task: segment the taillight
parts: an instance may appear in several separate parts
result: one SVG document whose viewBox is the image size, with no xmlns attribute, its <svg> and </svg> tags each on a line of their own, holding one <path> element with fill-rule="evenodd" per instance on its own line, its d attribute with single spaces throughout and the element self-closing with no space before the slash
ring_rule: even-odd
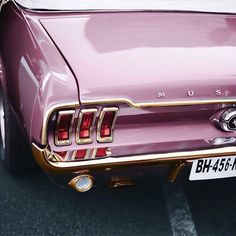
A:
<svg viewBox="0 0 236 236">
<path fill-rule="evenodd" d="M 92 143 L 93 139 L 93 132 L 94 124 L 96 119 L 96 115 L 97 109 L 81 109 L 80 112 L 78 119 L 78 124 L 76 130 L 76 142 L 79 144 L 87 144 Z"/>
<path fill-rule="evenodd" d="M 99 121 L 97 127 L 97 141 L 101 143 L 110 142 L 114 141 L 113 140 L 113 132 L 117 116 L 118 108 L 116 107 L 112 107 L 108 108 L 103 108 L 100 114 Z"/>
<path fill-rule="evenodd" d="M 76 161 L 89 160 L 93 159 L 110 157 L 112 155 L 112 151 L 110 147 L 103 147 L 101 148 L 83 149 L 67 151 L 52 151 L 53 155 L 48 156 L 48 160 L 55 162 L 63 162 Z"/>
<path fill-rule="evenodd" d="M 96 151 L 95 159 L 97 157 L 106 157 L 107 155 L 107 151 L 106 153 L 107 149 L 108 148 L 98 148 Z"/>
<path fill-rule="evenodd" d="M 60 111 L 58 112 L 56 128 L 55 133 L 55 144 L 59 146 L 66 145 L 70 145 L 72 142 L 72 129 L 74 118 L 75 111 L 74 110 L 71 110 L 67 111 Z"/>
<path fill-rule="evenodd" d="M 82 150 L 77 150 L 73 152 L 72 160 L 80 160 L 87 159 L 89 156 L 90 150 L 88 149 L 80 149 Z"/>
<path fill-rule="evenodd" d="M 66 151 L 63 151 L 59 152 L 54 152 L 59 156 L 59 160 L 62 161 L 67 161 L 69 155 L 67 154 L 70 154 Z"/>
</svg>

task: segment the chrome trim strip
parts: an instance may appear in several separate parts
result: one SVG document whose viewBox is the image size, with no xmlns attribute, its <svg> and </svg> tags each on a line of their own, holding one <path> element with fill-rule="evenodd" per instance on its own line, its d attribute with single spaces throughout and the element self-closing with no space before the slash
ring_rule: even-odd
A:
<svg viewBox="0 0 236 236">
<path fill-rule="evenodd" d="M 94 148 L 92 152 L 91 159 L 95 159 L 96 158 L 97 148 Z"/>
<path fill-rule="evenodd" d="M 77 103 L 69 103 L 61 104 L 57 104 L 49 108 L 44 115 L 43 123 L 42 126 L 41 139 L 41 143 L 42 145 L 46 145 L 47 143 L 47 131 L 49 119 L 52 113 L 57 110 L 67 109 L 79 107 L 80 104 L 76 102 Z"/>
<path fill-rule="evenodd" d="M 110 168 L 131 167 L 139 165 L 146 166 L 144 165 L 149 165 L 164 164 L 172 162 L 183 161 L 190 161 L 196 159 L 212 157 L 216 157 L 229 156 L 236 155 L 236 146 L 222 147 L 220 148 L 191 151 L 177 152 L 166 153 L 156 154 L 148 154 L 142 155 L 126 156 L 116 157 L 112 156 L 107 158 L 95 159 L 90 159 L 85 161 L 71 162 L 49 162 L 47 157 L 52 154 L 49 153 L 47 147 L 43 149 L 38 147 L 37 145 L 33 143 L 32 146 L 33 153 L 37 162 L 45 171 L 52 172 L 68 172 L 82 170 L 103 169 Z"/>
<path fill-rule="evenodd" d="M 231 104 L 236 103 L 236 98 L 226 98 L 218 99 L 198 100 L 182 100 L 172 101 L 146 102 L 140 103 L 134 102 L 131 100 L 127 98 L 116 98 L 112 99 L 92 100 L 86 100 L 82 101 L 82 105 L 98 105 L 113 104 L 124 103 L 130 106 L 130 107 L 139 108 L 143 108 L 162 107 L 181 106 L 199 105 L 214 104 L 224 103 Z"/>
<path fill-rule="evenodd" d="M 89 144 L 93 142 L 93 132 L 96 119 L 96 114 L 98 110 L 99 109 L 93 108 L 95 109 L 82 109 L 80 110 L 78 119 L 76 129 L 76 143 L 79 144 Z M 81 125 L 83 118 L 83 117 L 85 113 L 93 113 L 93 118 L 92 123 L 89 130 L 89 138 L 80 138 L 79 135 Z"/>
<path fill-rule="evenodd" d="M 69 110 L 67 111 L 59 111 L 58 114 L 56 126 L 55 133 L 55 143 L 57 146 L 61 146 L 70 145 L 72 142 L 72 132 L 75 116 L 75 110 Z M 69 131 L 69 138 L 66 140 L 59 140 L 58 137 L 58 127 L 60 123 L 61 117 L 64 115 L 71 115 L 71 121 Z"/>
<path fill-rule="evenodd" d="M 100 143 L 108 143 L 113 142 L 114 129 L 116 121 L 119 108 L 117 107 L 106 107 L 102 109 L 100 114 L 99 119 L 97 126 L 97 141 Z M 106 111 L 107 112 L 115 112 L 115 114 L 114 118 L 112 122 L 111 129 L 111 135 L 108 137 L 101 137 L 101 128 Z"/>
<path fill-rule="evenodd" d="M 178 101 L 156 102 L 151 102 L 137 103 L 132 101 L 132 100 L 125 98 L 116 98 L 112 99 L 92 100 L 86 100 L 82 101 L 81 105 L 95 105 L 118 104 L 126 104 L 130 106 L 130 107 L 142 109 L 141 108 L 163 107 L 180 106 L 200 105 L 215 104 L 236 104 L 236 98 L 223 98 L 219 99 L 197 100 L 182 100 Z M 49 119 L 52 113 L 57 110 L 62 109 L 79 108 L 80 104 L 77 102 L 70 102 L 72 103 L 58 104 L 57 104 L 49 108 L 44 115 L 43 123 L 42 125 L 41 140 L 41 144 L 46 146 L 47 142 L 47 128 Z"/>
</svg>

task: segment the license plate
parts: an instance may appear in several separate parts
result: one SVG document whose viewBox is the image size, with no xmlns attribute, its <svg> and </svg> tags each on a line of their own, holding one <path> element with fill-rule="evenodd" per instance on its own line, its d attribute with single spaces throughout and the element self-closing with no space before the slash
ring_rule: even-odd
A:
<svg viewBox="0 0 236 236">
<path fill-rule="evenodd" d="M 210 158 L 194 160 L 192 164 L 191 172 L 190 175 L 189 180 L 198 180 L 215 179 L 232 177 L 236 177 L 236 156 L 232 156 L 228 157 Z"/>
</svg>

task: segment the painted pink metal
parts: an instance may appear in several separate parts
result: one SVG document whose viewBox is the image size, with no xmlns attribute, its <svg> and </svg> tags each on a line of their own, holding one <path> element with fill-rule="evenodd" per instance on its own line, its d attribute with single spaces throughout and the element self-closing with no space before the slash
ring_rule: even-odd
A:
<svg viewBox="0 0 236 236">
<path fill-rule="evenodd" d="M 48 110 L 54 105 L 66 103 L 82 103 L 89 100 L 104 99 L 126 98 L 136 102 L 149 102 L 225 98 L 235 98 L 236 92 L 236 19 L 236 15 L 181 12 L 115 12 L 106 13 L 76 12 L 45 12 L 25 10 L 11 1 L 3 6 L 1 13 L 0 58 L 1 70 L 5 72 L 0 78 L 3 88 L 28 135 L 31 142 L 42 143 L 41 136 L 43 120 Z M 119 107 L 114 143 L 108 144 L 99 144 L 94 133 L 95 141 L 91 144 L 78 147 L 74 139 L 71 146 L 59 147 L 54 144 L 53 130 L 49 129 L 48 142 L 53 151 L 73 150 L 80 148 L 112 147 L 115 156 L 133 154 L 190 150 L 213 147 L 215 138 L 228 138 L 236 135 L 235 133 L 228 133 L 216 128 L 211 121 L 211 117 L 223 106 L 217 105 L 208 105 L 183 107 L 135 109 L 123 104 L 111 104 Z M 99 109 L 103 106 L 92 106 Z"/>
<path fill-rule="evenodd" d="M 68 102 L 78 101 L 78 93 L 77 84 L 75 79 L 67 64 L 47 34 L 42 27 L 38 20 L 38 16 L 15 6 L 13 2 L 10 2 L 4 6 L 1 13 L 1 32 L 5 32 L 1 36 L 1 56 L 6 76 L 7 88 L 6 92 L 22 124 L 26 129 L 30 139 L 41 143 L 41 131 L 43 122 L 43 118 L 48 109 L 53 105 Z"/>
<path fill-rule="evenodd" d="M 236 17 L 228 15 L 158 12 L 139 12 L 123 13 L 96 13 L 53 15 L 39 19 L 71 66 L 80 85 L 80 95 L 81 101 L 92 99 L 128 98 L 135 102 L 159 101 L 170 100 L 216 98 L 216 90 L 222 90 L 220 97 L 234 97 L 236 93 L 236 69 L 235 64 L 236 56 Z M 195 91 L 195 97 L 189 97 L 186 91 Z M 158 92 L 165 92 L 166 98 L 158 98 Z"/>
</svg>

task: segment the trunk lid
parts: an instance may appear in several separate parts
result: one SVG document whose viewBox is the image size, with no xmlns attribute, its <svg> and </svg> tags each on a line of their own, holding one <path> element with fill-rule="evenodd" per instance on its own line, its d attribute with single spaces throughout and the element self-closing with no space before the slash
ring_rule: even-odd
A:
<svg viewBox="0 0 236 236">
<path fill-rule="evenodd" d="M 99 99 L 127 98 L 134 102 L 145 102 L 205 99 L 212 99 L 222 97 L 236 97 L 236 19 L 235 15 L 198 13 L 156 12 L 114 12 L 112 13 L 76 13 L 50 14 L 40 19 L 42 24 L 65 58 L 73 71 L 78 82 L 81 102 Z"/>
</svg>

